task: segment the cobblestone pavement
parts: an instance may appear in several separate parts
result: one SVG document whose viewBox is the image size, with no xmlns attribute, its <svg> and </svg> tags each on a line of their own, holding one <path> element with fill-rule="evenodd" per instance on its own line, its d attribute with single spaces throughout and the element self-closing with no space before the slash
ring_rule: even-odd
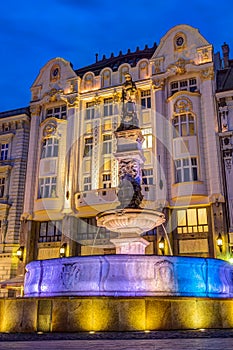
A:
<svg viewBox="0 0 233 350">
<path fill-rule="evenodd" d="M 215 330 L 193 331 L 158 331 L 147 333 L 142 332 L 110 333 L 97 333 L 93 334 L 83 333 L 57 333 L 35 334 L 14 334 L 0 333 L 0 350 L 39 350 L 43 349 L 56 350 L 70 350 L 74 349 L 89 350 L 171 350 L 185 350 L 189 349 L 196 350 L 233 350 L 233 329 L 229 330 Z"/>
</svg>

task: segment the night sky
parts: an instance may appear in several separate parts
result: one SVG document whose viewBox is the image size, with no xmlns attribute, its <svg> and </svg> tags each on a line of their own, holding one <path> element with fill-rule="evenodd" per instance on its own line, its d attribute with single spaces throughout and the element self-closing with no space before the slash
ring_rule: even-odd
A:
<svg viewBox="0 0 233 350">
<path fill-rule="evenodd" d="M 169 29 L 176 25 L 187 24 L 199 29 L 200 33 L 214 46 L 214 52 L 221 51 L 221 46 L 224 42 L 228 43 L 233 52 L 233 4 L 231 0 L 224 0 L 216 3 L 211 0 L 181 1 L 148 0 L 144 1 L 136 0 L 132 1 L 124 0 L 113 1 L 109 0 L 41 0 L 37 1 L 29 0 L 9 0 L 1 2 L 0 9 L 1 28 L 0 33 L 1 52 L 0 59 L 1 74 L 0 87 L 0 112 L 28 106 L 30 102 L 30 88 L 42 67 L 52 58 L 61 57 L 71 62 L 76 70 L 77 69 L 95 62 L 95 54 L 99 53 L 99 60 L 105 54 L 107 58 L 113 53 L 117 56 L 121 49 L 125 54 L 128 48 L 135 52 L 137 45 L 142 50 L 146 44 L 150 47 L 159 42 Z"/>
</svg>

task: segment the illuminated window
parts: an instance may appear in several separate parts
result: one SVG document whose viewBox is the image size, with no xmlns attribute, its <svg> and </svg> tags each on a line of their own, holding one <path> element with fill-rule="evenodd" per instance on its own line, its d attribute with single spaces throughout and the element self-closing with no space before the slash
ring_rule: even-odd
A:
<svg viewBox="0 0 233 350">
<path fill-rule="evenodd" d="M 144 138 L 144 142 L 142 143 L 142 147 L 143 149 L 152 148 L 152 139 L 153 141 L 152 134 L 152 128 L 145 128 L 147 129 L 142 129 L 142 134 Z"/>
<path fill-rule="evenodd" d="M 191 136 L 195 135 L 195 121 L 193 116 L 189 113 L 187 114 L 182 114 L 175 117 L 174 116 L 173 123 L 173 136 L 174 138 L 184 136 Z"/>
<path fill-rule="evenodd" d="M 62 231 L 62 221 L 48 221 L 44 222 L 40 222 L 39 231 L 39 242 L 57 242 L 61 241 Z"/>
<path fill-rule="evenodd" d="M 85 176 L 84 179 L 84 191 L 90 191 L 91 189 L 91 176 Z"/>
<path fill-rule="evenodd" d="M 84 157 L 87 157 L 92 155 L 93 143 L 93 137 L 88 137 L 90 138 L 85 138 L 84 143 L 85 143 L 84 148 Z"/>
<path fill-rule="evenodd" d="M 62 119 L 66 119 L 67 112 L 67 108 L 66 105 L 61 105 L 63 106 L 60 106 L 52 108 L 46 110 L 46 118 L 55 117 L 53 118 Z"/>
<path fill-rule="evenodd" d="M 142 184 L 145 185 L 152 185 L 153 183 L 153 170 L 152 168 L 150 169 L 143 169 L 142 172 Z"/>
<path fill-rule="evenodd" d="M 207 212 L 206 208 L 190 208 L 192 209 L 187 209 L 177 210 L 177 231 L 179 234 L 194 233 L 203 233 L 208 232 Z"/>
<path fill-rule="evenodd" d="M 186 182 L 193 181 L 197 181 L 198 179 L 198 173 L 197 162 L 197 158 L 191 157 L 193 158 L 186 158 L 175 160 L 175 173 L 176 183 Z"/>
<path fill-rule="evenodd" d="M 5 182 L 5 178 L 1 177 L 3 178 L 0 178 L 0 198 L 4 197 Z"/>
<path fill-rule="evenodd" d="M 151 108 L 151 91 L 149 90 L 144 90 L 146 91 L 141 91 L 141 108 L 143 109 L 147 109 Z"/>
<path fill-rule="evenodd" d="M 113 115 L 113 99 L 111 98 L 107 98 L 105 99 L 104 100 L 104 116 L 109 116 Z"/>
<path fill-rule="evenodd" d="M 193 92 L 197 90 L 197 83 L 196 78 L 189 78 L 191 79 L 181 81 L 177 81 L 171 82 L 170 87 L 171 95 L 179 91 L 188 91 Z"/>
<path fill-rule="evenodd" d="M 58 146 L 59 142 L 58 139 L 54 138 L 48 138 L 43 141 L 41 156 L 41 158 L 56 157 L 58 156 Z"/>
<path fill-rule="evenodd" d="M 87 102 L 86 105 L 86 109 L 85 120 L 89 120 L 94 119 L 95 113 L 95 107 L 94 102 Z"/>
<path fill-rule="evenodd" d="M 102 180 L 103 188 L 111 188 L 111 174 L 103 174 L 102 176 Z"/>
<path fill-rule="evenodd" d="M 45 177 L 39 179 L 39 191 L 38 198 L 55 198 L 56 196 L 56 177 Z"/>
<path fill-rule="evenodd" d="M 112 136 L 109 134 L 105 134 L 107 135 L 103 135 L 103 154 L 111 154 L 112 152 Z"/>
<path fill-rule="evenodd" d="M 8 155 L 9 145 L 8 143 L 4 143 L 6 144 L 2 144 L 1 147 L 1 154 L 0 158 L 1 156 L 0 160 L 7 160 Z"/>
</svg>

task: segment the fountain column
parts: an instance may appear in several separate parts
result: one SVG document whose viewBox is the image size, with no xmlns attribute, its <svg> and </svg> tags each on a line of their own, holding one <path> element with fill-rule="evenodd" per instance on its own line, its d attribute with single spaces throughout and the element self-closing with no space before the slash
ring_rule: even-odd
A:
<svg viewBox="0 0 233 350">
<path fill-rule="evenodd" d="M 122 89 L 122 100 L 123 106 L 122 110 L 121 123 L 114 133 L 117 140 L 117 150 L 114 155 L 118 161 L 118 174 L 119 180 L 118 195 L 119 205 L 115 210 L 107 211 L 100 213 L 97 217 L 97 225 L 105 227 L 110 230 L 119 233 L 118 237 L 110 241 L 115 245 L 117 254 L 145 254 L 145 249 L 149 242 L 140 236 L 144 232 L 148 231 L 161 224 L 165 221 L 163 213 L 152 210 L 141 208 L 141 203 L 143 199 L 141 186 L 142 178 L 142 168 L 145 160 L 142 149 L 143 137 L 140 129 L 136 111 L 136 101 L 137 91 L 135 83 L 132 80 L 131 75 L 127 73 L 125 76 L 126 80 Z"/>
</svg>

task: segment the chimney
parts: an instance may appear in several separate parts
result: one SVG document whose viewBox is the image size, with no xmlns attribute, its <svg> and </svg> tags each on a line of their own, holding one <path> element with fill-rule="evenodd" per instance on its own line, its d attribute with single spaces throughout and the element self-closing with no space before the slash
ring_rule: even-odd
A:
<svg viewBox="0 0 233 350">
<path fill-rule="evenodd" d="M 223 68 L 227 68 L 229 65 L 229 46 L 225 41 L 223 45 L 222 45 L 223 61 Z"/>
<path fill-rule="evenodd" d="M 96 64 L 98 61 L 98 53 L 95 54 L 96 58 Z"/>
</svg>

